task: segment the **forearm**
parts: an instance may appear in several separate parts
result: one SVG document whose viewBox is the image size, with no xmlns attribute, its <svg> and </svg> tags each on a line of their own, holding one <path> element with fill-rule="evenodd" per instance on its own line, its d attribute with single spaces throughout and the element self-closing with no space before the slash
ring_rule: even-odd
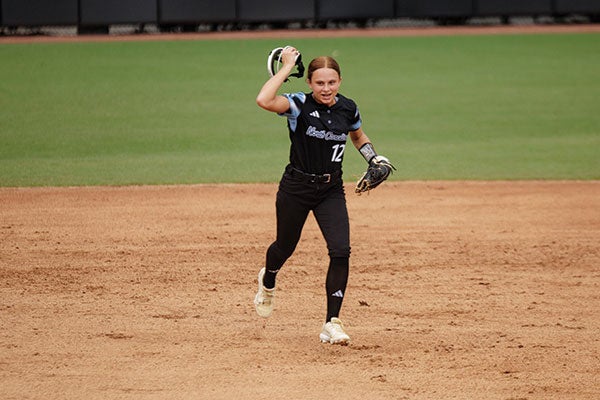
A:
<svg viewBox="0 0 600 400">
<path fill-rule="evenodd" d="M 364 151 L 363 146 L 367 146 L 370 145 L 372 149 L 372 146 L 369 137 L 365 134 L 361 127 L 358 130 L 350 132 L 350 137 L 355 147 L 367 160 L 367 162 L 369 161 L 365 155 Z"/>
<path fill-rule="evenodd" d="M 263 85 L 256 99 L 257 104 L 262 108 L 270 111 L 281 112 L 286 110 L 279 110 L 283 106 L 287 106 L 287 100 L 285 100 L 285 104 L 278 98 L 277 93 L 293 69 L 294 65 L 283 65 L 281 69 Z"/>
<path fill-rule="evenodd" d="M 370 140 L 366 134 L 361 130 L 353 132 L 351 135 L 352 142 L 356 149 L 360 151 L 360 148 L 367 143 L 370 143 Z"/>
<path fill-rule="evenodd" d="M 357 130 L 350 133 L 350 136 L 354 145 L 364 158 L 369 163 L 376 157 L 378 156 L 369 138 L 362 130 L 362 127 Z"/>
</svg>

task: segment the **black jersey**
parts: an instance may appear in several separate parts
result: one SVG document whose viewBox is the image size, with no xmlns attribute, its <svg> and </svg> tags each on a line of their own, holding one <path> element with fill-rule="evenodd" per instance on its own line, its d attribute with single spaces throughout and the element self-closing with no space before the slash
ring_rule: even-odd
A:
<svg viewBox="0 0 600 400">
<path fill-rule="evenodd" d="M 307 173 L 316 174 L 334 173 L 340 171 L 349 132 L 359 129 L 362 123 L 358 109 L 354 101 L 339 94 L 337 95 L 335 104 L 330 107 L 315 101 L 311 94 L 299 93 L 283 94 L 290 101 L 290 109 L 281 115 L 287 117 L 291 144 L 289 161 L 292 166 Z"/>
</svg>

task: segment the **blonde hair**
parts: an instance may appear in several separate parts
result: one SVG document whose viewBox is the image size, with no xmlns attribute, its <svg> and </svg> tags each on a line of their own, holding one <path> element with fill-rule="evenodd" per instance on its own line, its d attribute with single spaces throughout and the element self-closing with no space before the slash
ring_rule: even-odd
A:
<svg viewBox="0 0 600 400">
<path fill-rule="evenodd" d="M 312 73 L 318 69 L 325 68 L 330 68 L 335 70 L 341 78 L 341 73 L 339 65 L 335 59 L 329 56 L 321 56 L 316 58 L 311 61 L 308 67 L 307 75 L 307 79 L 310 81 L 312 78 Z"/>
</svg>

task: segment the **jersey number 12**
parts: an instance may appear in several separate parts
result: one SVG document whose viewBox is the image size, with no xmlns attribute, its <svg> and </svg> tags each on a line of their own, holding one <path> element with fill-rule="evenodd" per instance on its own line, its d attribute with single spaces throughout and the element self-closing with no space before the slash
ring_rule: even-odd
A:
<svg viewBox="0 0 600 400">
<path fill-rule="evenodd" d="M 345 148 L 345 144 L 337 144 L 333 146 L 332 145 L 333 151 L 331 162 L 341 162 L 344 152 Z"/>
</svg>

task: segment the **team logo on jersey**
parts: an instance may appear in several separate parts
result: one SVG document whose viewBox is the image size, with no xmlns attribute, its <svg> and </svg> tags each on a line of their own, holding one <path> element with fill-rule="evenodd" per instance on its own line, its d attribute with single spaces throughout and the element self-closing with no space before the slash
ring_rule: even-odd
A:
<svg viewBox="0 0 600 400">
<path fill-rule="evenodd" d="M 308 115 L 315 117 L 316 118 L 320 118 L 320 115 L 318 111 L 316 110 L 312 112 Z"/>
<path fill-rule="evenodd" d="M 330 131 L 320 130 L 311 125 L 306 131 L 306 135 L 312 137 L 325 140 L 332 141 L 347 141 L 347 134 L 343 133 L 339 134 L 336 134 Z"/>
</svg>

